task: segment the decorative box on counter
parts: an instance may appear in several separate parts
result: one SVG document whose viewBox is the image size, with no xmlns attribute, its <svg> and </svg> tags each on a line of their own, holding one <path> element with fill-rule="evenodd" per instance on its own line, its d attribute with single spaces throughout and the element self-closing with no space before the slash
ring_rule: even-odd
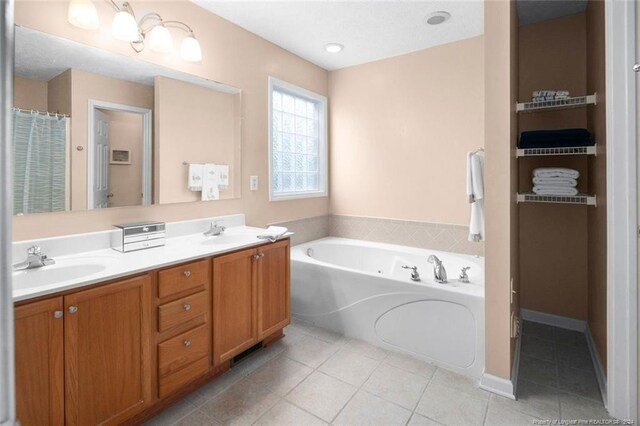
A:
<svg viewBox="0 0 640 426">
<path fill-rule="evenodd" d="M 166 237 L 165 222 L 139 222 L 119 225 L 113 225 L 119 232 L 113 233 L 112 242 L 112 249 L 122 252 L 127 252 L 155 247 L 164 246 Z"/>
</svg>

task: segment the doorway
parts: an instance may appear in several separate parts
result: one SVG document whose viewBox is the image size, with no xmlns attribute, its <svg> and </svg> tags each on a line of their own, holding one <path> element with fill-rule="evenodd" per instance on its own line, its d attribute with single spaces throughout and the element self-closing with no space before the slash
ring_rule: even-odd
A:
<svg viewBox="0 0 640 426">
<path fill-rule="evenodd" d="M 95 100 L 89 100 L 87 171 L 87 205 L 88 209 L 142 205 L 150 205 L 152 201 L 152 141 L 151 118 L 152 110 L 138 107 Z"/>
</svg>

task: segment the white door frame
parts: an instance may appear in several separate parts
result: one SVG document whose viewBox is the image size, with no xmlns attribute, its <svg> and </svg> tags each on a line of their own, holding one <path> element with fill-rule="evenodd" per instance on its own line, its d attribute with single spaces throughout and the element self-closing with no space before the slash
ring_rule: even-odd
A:
<svg viewBox="0 0 640 426">
<path fill-rule="evenodd" d="M 143 150 L 142 173 L 142 206 L 151 205 L 152 201 L 152 164 L 153 160 L 152 151 L 152 110 L 150 109 L 109 102 L 89 99 L 88 104 L 88 131 L 87 164 L 87 209 L 93 209 L 94 201 L 93 186 L 95 179 L 95 172 L 94 168 L 90 166 L 95 150 L 94 131 L 95 109 L 134 113 L 142 115 L 143 125 Z"/>
<path fill-rule="evenodd" d="M 637 419 L 637 369 L 638 365 L 637 336 L 637 265 L 637 184 L 635 77 L 632 67 L 635 59 L 635 2 L 622 0 L 607 0 L 605 7 L 607 135 L 607 344 L 607 406 L 611 415 L 620 419 Z"/>
</svg>

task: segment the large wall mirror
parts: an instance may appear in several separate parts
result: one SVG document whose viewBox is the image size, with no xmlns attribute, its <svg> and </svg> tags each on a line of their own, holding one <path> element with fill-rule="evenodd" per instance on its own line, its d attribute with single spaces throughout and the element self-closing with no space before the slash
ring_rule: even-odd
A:
<svg viewBox="0 0 640 426">
<path fill-rule="evenodd" d="M 16 38 L 13 153 L 14 157 L 14 214 L 22 214 L 196 201 L 208 201 L 240 197 L 241 163 L 241 93 L 237 88 L 68 40 L 17 25 Z"/>
</svg>

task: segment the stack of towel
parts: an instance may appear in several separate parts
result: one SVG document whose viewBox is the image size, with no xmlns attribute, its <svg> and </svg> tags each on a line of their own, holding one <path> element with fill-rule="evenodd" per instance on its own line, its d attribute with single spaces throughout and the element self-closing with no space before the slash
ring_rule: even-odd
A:
<svg viewBox="0 0 640 426">
<path fill-rule="evenodd" d="M 569 91 L 563 90 L 541 90 L 532 92 L 532 102 L 540 102 L 557 100 L 568 99 L 569 97 Z"/>
<path fill-rule="evenodd" d="M 540 148 L 571 147 L 578 147 L 591 146 L 595 144 L 593 136 L 587 129 L 581 128 L 573 129 L 547 130 L 528 131 L 522 132 L 520 137 L 519 148 L 523 149 Z"/>
<path fill-rule="evenodd" d="M 536 168 L 533 172 L 533 193 L 540 195 L 569 196 L 574 196 L 578 194 L 578 190 L 576 189 L 579 172 L 575 170 L 566 168 L 552 168 L 547 167 L 543 168 Z"/>
</svg>

